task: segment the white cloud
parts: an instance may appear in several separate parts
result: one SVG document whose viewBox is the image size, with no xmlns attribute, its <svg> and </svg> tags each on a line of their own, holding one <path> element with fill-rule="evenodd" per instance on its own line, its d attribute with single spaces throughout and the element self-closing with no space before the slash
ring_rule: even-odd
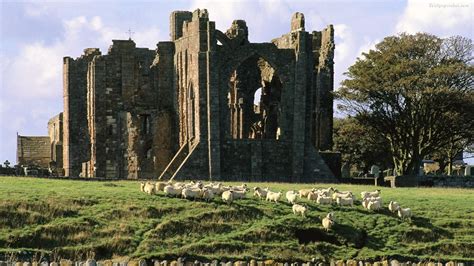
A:
<svg viewBox="0 0 474 266">
<path fill-rule="evenodd" d="M 368 53 L 370 51 L 368 50 L 373 50 L 375 49 L 375 45 L 379 43 L 380 41 L 379 39 L 375 39 L 375 40 L 372 39 L 367 36 L 365 37 L 364 38 L 364 42 L 360 47 L 358 53 L 357 51 L 357 56 L 360 57 L 364 51 L 364 53 Z"/>
<path fill-rule="evenodd" d="M 40 17 L 45 15 L 49 13 L 50 11 L 50 7 L 47 5 L 38 3 L 30 2 L 29 3 L 25 3 L 25 14 L 30 17 Z"/>
<path fill-rule="evenodd" d="M 452 0 L 448 1 L 444 0 L 432 0 L 428 1 L 424 0 L 408 0 L 407 5 L 395 28 L 397 33 L 400 32 L 414 33 L 419 32 L 428 32 L 443 35 L 452 35 L 458 28 L 462 29 L 466 29 L 466 25 L 470 25 L 471 33 L 472 35 L 473 15 L 473 9 L 471 0 Z"/>
<path fill-rule="evenodd" d="M 234 20 L 239 19 L 245 20 L 249 29 L 249 39 L 254 42 L 269 41 L 271 39 L 279 36 L 274 29 L 283 30 L 282 34 L 290 31 L 290 23 L 292 13 L 286 1 L 282 0 L 267 1 L 263 0 L 224 1 L 220 0 L 194 0 L 190 5 L 189 10 L 193 11 L 198 8 L 207 9 L 211 20 L 216 22 L 216 28 L 224 32 L 229 28 Z M 276 27 L 276 25 L 282 25 L 284 27 Z"/>
<path fill-rule="evenodd" d="M 48 98 L 61 96 L 62 92 L 62 57 L 67 56 L 78 57 L 86 47 L 99 47 L 104 52 L 111 43 L 111 39 L 125 39 L 126 33 L 109 26 L 105 26 L 100 17 L 96 16 L 91 18 L 87 18 L 83 16 L 79 16 L 71 19 L 63 21 L 64 32 L 64 36 L 51 44 L 46 44 L 43 42 L 38 42 L 27 44 L 20 48 L 19 54 L 15 57 L 2 60 L 1 67 L 4 87 L 9 89 L 8 92 L 9 96 L 13 96 L 25 98 Z M 160 32 L 158 28 L 151 27 L 143 31 L 137 31 L 133 38 L 139 47 L 146 47 L 154 49 L 159 38 Z"/>
<path fill-rule="evenodd" d="M 108 25 L 98 16 L 92 17 L 79 16 L 62 21 L 63 34 L 53 41 L 49 43 L 39 40 L 19 46 L 17 54 L 5 54 L 0 50 L 0 79 L 1 83 L 0 92 L 0 125 L 4 125 L 0 130 L 0 139 L 5 140 L 0 143 L 0 161 L 6 157 L 13 162 L 16 142 L 15 137 L 17 132 L 26 135 L 46 135 L 47 129 L 47 121 L 56 114 L 62 111 L 62 65 L 64 56 L 79 57 L 82 53 L 84 48 L 91 47 L 98 47 L 106 54 L 108 46 L 112 44 L 112 39 L 124 39 L 128 37 L 125 31 Z M 162 39 L 158 27 L 148 27 L 142 30 L 137 28 L 133 37 L 138 47 L 146 47 L 154 50 L 157 42 Z"/>
<path fill-rule="evenodd" d="M 335 43 L 336 41 L 335 59 L 336 63 L 344 62 L 350 56 L 351 52 L 354 48 L 355 42 L 355 38 L 353 33 L 349 26 L 345 24 L 334 24 Z"/>
</svg>

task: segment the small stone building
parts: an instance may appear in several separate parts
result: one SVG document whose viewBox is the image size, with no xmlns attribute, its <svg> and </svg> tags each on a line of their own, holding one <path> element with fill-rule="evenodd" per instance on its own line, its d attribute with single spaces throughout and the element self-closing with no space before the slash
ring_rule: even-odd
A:
<svg viewBox="0 0 474 266">
<path fill-rule="evenodd" d="M 51 158 L 62 165 L 67 176 L 95 176 L 111 178 L 169 178 L 305 182 L 334 181 L 340 164 L 337 153 L 328 152 L 332 147 L 333 100 L 334 30 L 331 24 L 321 31 L 306 32 L 303 13 L 296 13 L 292 18 L 289 33 L 265 43 L 251 43 L 248 39 L 249 32 L 244 20 L 235 20 L 226 32 L 215 29 L 215 22 L 209 20 L 207 9 L 192 11 L 174 11 L 170 17 L 170 41 L 158 42 L 156 49 L 137 48 L 132 40 L 114 40 L 107 53 L 103 54 L 96 48 L 87 48 L 79 58 L 65 57 L 63 65 L 64 81 L 64 112 L 50 121 Z M 324 151 L 325 162 L 319 151 Z"/>
<path fill-rule="evenodd" d="M 26 166 L 31 165 L 47 168 L 49 167 L 50 157 L 51 152 L 50 141 L 49 137 L 45 136 L 23 136 L 17 135 L 17 164 Z"/>
</svg>

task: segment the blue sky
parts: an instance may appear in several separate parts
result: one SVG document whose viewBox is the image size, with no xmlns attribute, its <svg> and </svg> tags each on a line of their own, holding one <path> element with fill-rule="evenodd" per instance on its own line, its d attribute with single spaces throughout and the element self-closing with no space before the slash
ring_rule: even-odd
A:
<svg viewBox="0 0 474 266">
<path fill-rule="evenodd" d="M 356 1 L 344 0 L 308 1 L 288 0 L 245 0 L 227 1 L 223 0 L 183 1 L 99 1 L 0 1 L 0 162 L 6 159 L 15 163 L 16 141 L 16 131 L 21 135 L 47 135 L 47 120 L 62 111 L 62 58 L 66 56 L 79 57 L 85 47 L 99 47 L 104 54 L 113 39 L 128 39 L 127 31 L 130 27 L 134 33 L 133 38 L 139 47 L 155 48 L 157 42 L 169 40 L 169 14 L 175 10 L 193 10 L 197 8 L 208 8 L 211 20 L 216 21 L 217 29 L 226 30 L 234 19 L 245 19 L 249 28 L 249 39 L 253 42 L 266 42 L 289 31 L 291 14 L 298 11 L 305 14 L 306 31 L 319 30 L 329 24 L 334 24 L 336 37 L 335 72 L 335 89 L 343 77 L 343 73 L 363 51 L 367 51 L 386 36 L 402 32 L 428 32 L 442 37 L 460 35 L 473 38 L 473 3 L 469 0 L 368 0 Z"/>
</svg>

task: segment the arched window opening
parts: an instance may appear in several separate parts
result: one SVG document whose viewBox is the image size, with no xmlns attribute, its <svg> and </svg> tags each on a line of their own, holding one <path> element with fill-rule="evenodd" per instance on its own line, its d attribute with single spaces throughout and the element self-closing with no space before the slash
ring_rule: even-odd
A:
<svg viewBox="0 0 474 266">
<path fill-rule="evenodd" d="M 279 139 L 280 126 L 279 121 L 281 110 L 281 97 L 282 83 L 275 70 L 267 61 L 257 55 L 255 55 L 242 62 L 236 70 L 232 74 L 229 81 L 228 103 L 230 119 L 230 134 L 233 139 Z"/>
</svg>

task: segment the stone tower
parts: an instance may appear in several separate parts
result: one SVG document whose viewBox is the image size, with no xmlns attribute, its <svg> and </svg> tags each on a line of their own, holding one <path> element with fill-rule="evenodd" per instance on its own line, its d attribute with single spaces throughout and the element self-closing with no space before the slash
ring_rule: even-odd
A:
<svg viewBox="0 0 474 266">
<path fill-rule="evenodd" d="M 309 33 L 305 29 L 303 13 L 296 13 L 291 20 L 291 32 L 267 43 L 249 43 L 246 21 L 236 19 L 225 33 L 215 28 L 215 23 L 209 19 L 207 10 L 197 10 L 193 12 L 177 11 L 171 14 L 171 39 L 175 47 L 174 61 L 179 123 L 179 150 L 162 174 L 160 178 L 208 178 L 214 180 L 236 180 L 240 179 L 264 181 L 271 180 L 296 182 L 335 181 L 334 176 L 316 149 L 330 149 L 332 145 L 332 110 L 334 31 L 332 25 L 322 31 Z M 260 100 L 256 99 L 256 90 L 261 90 Z"/>
</svg>

